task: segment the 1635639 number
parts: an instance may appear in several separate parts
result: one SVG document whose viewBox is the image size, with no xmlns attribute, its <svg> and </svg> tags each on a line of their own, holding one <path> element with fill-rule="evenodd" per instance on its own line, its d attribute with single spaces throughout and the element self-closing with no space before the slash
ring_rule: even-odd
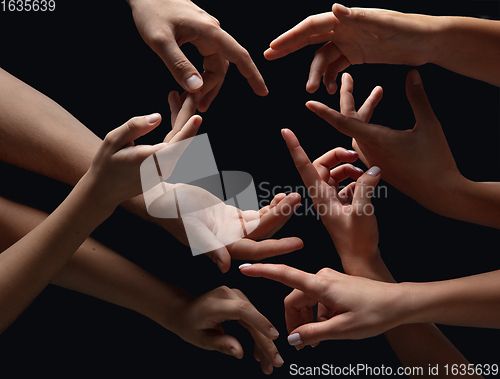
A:
<svg viewBox="0 0 500 379">
<path fill-rule="evenodd" d="M 51 12 L 55 10 L 56 6 L 55 0 L 2 0 L 0 3 L 0 9 L 5 12 L 5 11 L 14 12 Z"/>
</svg>

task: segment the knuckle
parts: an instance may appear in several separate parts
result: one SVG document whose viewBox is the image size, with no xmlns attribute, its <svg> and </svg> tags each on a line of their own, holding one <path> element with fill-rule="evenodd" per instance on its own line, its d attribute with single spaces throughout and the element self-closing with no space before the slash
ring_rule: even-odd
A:
<svg viewBox="0 0 500 379">
<path fill-rule="evenodd" d="M 247 301 L 240 300 L 242 301 L 238 301 L 235 303 L 235 307 L 238 313 L 241 314 L 248 312 L 251 309 L 252 305 Z"/>
<path fill-rule="evenodd" d="M 216 289 L 217 293 L 221 295 L 221 296 L 228 297 L 233 294 L 233 291 L 228 287 L 224 285 L 222 286 L 221 286 Z"/>
<path fill-rule="evenodd" d="M 272 359 L 277 351 L 277 349 L 273 341 L 266 338 L 263 341 L 259 343 L 259 347 L 264 355 Z"/>
<path fill-rule="evenodd" d="M 331 275 L 333 271 L 331 268 L 326 267 L 321 269 L 317 272 L 317 275 L 321 276 L 322 275 Z"/>
<path fill-rule="evenodd" d="M 147 37 L 147 42 L 153 49 L 157 49 L 159 47 L 163 45 L 169 40 L 168 35 L 163 29 L 159 28 L 154 28 L 152 32 L 151 31 Z"/>
<path fill-rule="evenodd" d="M 171 63 L 174 70 L 177 71 L 186 72 L 190 72 L 191 70 L 191 65 L 189 61 L 186 58 L 182 57 L 177 57 L 173 58 Z"/>
</svg>

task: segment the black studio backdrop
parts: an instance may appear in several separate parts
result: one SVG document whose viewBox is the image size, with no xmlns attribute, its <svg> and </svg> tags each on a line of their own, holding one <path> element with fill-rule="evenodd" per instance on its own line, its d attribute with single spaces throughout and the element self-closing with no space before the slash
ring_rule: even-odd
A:
<svg viewBox="0 0 500 379">
<path fill-rule="evenodd" d="M 169 129 L 167 95 L 172 89 L 180 90 L 161 60 L 143 42 L 136 29 L 126 1 L 72 2 L 58 0 L 53 13 L 0 12 L 0 66 L 62 105 L 100 137 L 133 116 L 159 111 L 164 117 L 163 126 L 141 139 L 143 143 L 157 143 Z M 199 133 L 208 133 L 219 169 L 245 171 L 253 176 L 260 202 L 269 202 L 268 191 L 300 187 L 302 183 L 279 132 L 284 126 L 294 130 L 312 160 L 335 146 L 350 148 L 350 139 L 307 110 L 304 103 L 313 98 L 338 109 L 339 94 L 329 96 L 323 87 L 312 95 L 305 91 L 309 64 L 318 46 L 309 47 L 277 61 L 266 61 L 262 54 L 270 41 L 309 15 L 331 10 L 332 1 L 198 1 L 198 5 L 220 20 L 222 27 L 248 49 L 271 91 L 264 99 L 254 94 L 235 66 L 231 65 L 220 93 L 206 113 Z M 128 374 L 137 377 L 196 377 L 204 375 L 259 377 L 263 375 L 253 357 L 253 345 L 248 332 L 232 321 L 223 326 L 241 340 L 245 353 L 243 360 L 196 348 L 139 314 L 56 286 L 49 286 L 0 338 L 0 377 L 6 378 L 45 373 L 58 377 L 77 377 L 87 372 L 99 376 Z M 244 277 L 237 268 L 241 262 L 234 261 L 229 272 L 222 275 L 214 264 L 204 256 L 195 256 L 166 232 L 120 209 L 94 232 L 94 237 L 153 274 L 198 295 L 221 285 L 240 288 L 282 334 L 276 343 L 286 363 L 272 374 L 276 377 L 290 377 L 290 365 L 318 366 L 324 363 L 342 367 L 359 364 L 398 368 L 398 360 L 383 336 L 357 341 L 325 341 L 317 347 L 296 351 L 287 342 L 282 300 L 291 290 L 275 282 Z M 383 181 L 387 191 L 374 201 L 380 232 L 380 247 L 384 260 L 398 281 L 436 281 L 500 269 L 497 230 L 452 220 L 433 214 Z M 499 121 L 500 109 L 499 88 L 445 70 L 432 64 L 418 67 L 434 111 L 441 122 L 460 171 L 468 178 L 479 181 L 498 181 L 500 177 Z M 384 96 L 371 121 L 403 130 L 413 126 L 414 118 L 405 94 L 405 78 L 410 66 L 364 65 L 347 68 L 355 79 L 355 98 L 359 106 L 376 84 L 384 87 Z M 303 250 L 267 260 L 315 272 L 325 266 L 342 270 L 329 235 L 313 213 L 293 217 L 275 237 L 300 236 L 305 243 Z M 51 213 L 71 190 L 68 186 L 2 163 L 0 194 Z M 454 2 L 390 1 L 349 1 L 344 5 L 377 7 L 417 13 L 499 18 L 499 1 L 458 1 Z M 472 363 L 499 363 L 498 330 L 442 326 L 443 332 Z M 186 46 L 183 51 L 201 68 L 202 63 L 194 47 Z M 302 213 L 311 203 L 309 197 L 302 199 Z"/>
</svg>

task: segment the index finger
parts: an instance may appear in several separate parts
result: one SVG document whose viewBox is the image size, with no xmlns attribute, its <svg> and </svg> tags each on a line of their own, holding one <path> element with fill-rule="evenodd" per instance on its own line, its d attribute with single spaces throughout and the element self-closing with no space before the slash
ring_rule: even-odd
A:
<svg viewBox="0 0 500 379">
<path fill-rule="evenodd" d="M 298 140 L 292 131 L 288 129 L 282 129 L 282 135 L 285 140 L 294 162 L 304 182 L 308 189 L 312 187 L 316 187 L 321 184 L 322 180 L 319 174 L 314 166 L 309 159 L 307 155 L 301 146 Z"/>
<path fill-rule="evenodd" d="M 286 265 L 268 264 L 245 264 L 240 266 L 240 271 L 245 275 L 253 277 L 262 277 L 276 281 L 286 285 L 292 288 L 298 289 L 307 294 L 317 295 L 318 287 L 315 275 L 296 269 Z"/>
<path fill-rule="evenodd" d="M 333 30 L 337 19 L 332 12 L 326 12 L 320 14 L 309 16 L 294 27 L 281 35 L 271 42 L 270 45 L 271 49 L 276 50 L 281 50 L 289 48 L 296 44 L 301 43 L 305 40 L 314 35 L 319 35 L 327 33 Z"/>
<path fill-rule="evenodd" d="M 245 77 L 255 93 L 261 96 L 266 96 L 269 92 L 266 86 L 263 78 L 253 61 L 248 51 L 241 46 L 233 37 L 220 28 L 216 33 L 212 42 L 215 42 L 217 51 L 222 57 L 235 64 L 242 75 Z"/>
</svg>

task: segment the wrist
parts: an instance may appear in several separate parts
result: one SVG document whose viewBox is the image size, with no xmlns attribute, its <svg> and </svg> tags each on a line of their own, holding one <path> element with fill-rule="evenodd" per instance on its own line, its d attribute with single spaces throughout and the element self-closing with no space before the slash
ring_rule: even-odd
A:
<svg viewBox="0 0 500 379">
<path fill-rule="evenodd" d="M 395 281 L 386 266 L 381 257 L 378 247 L 377 246 L 373 253 L 362 257 L 358 256 L 350 256 L 341 258 L 343 268 L 345 273 L 349 275 L 368 278 L 374 280 L 392 283 Z"/>
<path fill-rule="evenodd" d="M 427 44 L 428 63 L 432 63 L 437 65 L 442 66 L 442 59 L 448 55 L 447 49 L 450 47 L 450 34 L 453 34 L 454 24 L 455 17 L 445 16 L 427 16 L 432 18 L 428 24 L 430 29 Z"/>
<path fill-rule="evenodd" d="M 164 282 L 161 290 L 157 294 L 153 294 L 154 300 L 147 302 L 152 305 L 152 308 L 142 313 L 168 330 L 178 335 L 179 335 L 183 325 L 185 309 L 192 302 L 193 296 L 189 294 L 184 290 Z"/>
<path fill-rule="evenodd" d="M 95 177 L 88 170 L 76 185 L 72 193 L 78 197 L 80 202 L 84 207 L 87 212 L 92 212 L 100 214 L 104 220 L 113 213 L 117 206 L 116 202 L 111 200 L 105 193 L 99 190 Z"/>
</svg>

